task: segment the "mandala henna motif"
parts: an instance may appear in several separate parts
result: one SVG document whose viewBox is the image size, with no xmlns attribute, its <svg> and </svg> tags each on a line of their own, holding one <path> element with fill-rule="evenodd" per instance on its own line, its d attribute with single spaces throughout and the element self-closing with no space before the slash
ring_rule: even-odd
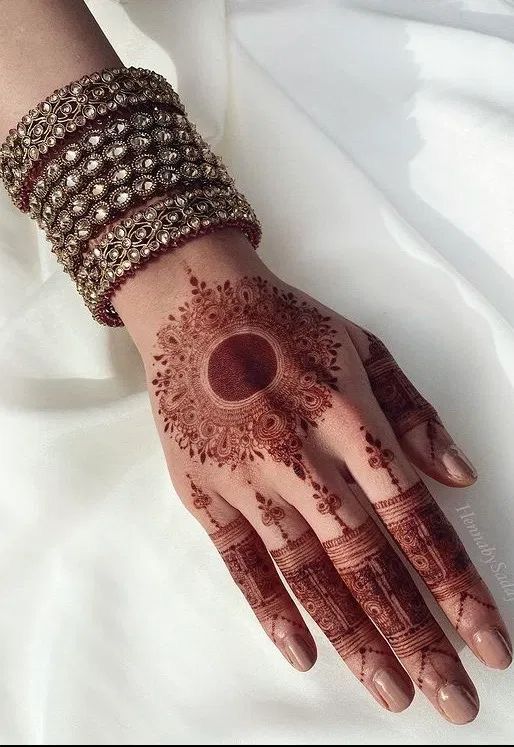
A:
<svg viewBox="0 0 514 747">
<path fill-rule="evenodd" d="M 421 423 L 432 421 L 440 424 L 437 412 L 422 396 L 405 375 L 383 343 L 373 334 L 366 332 L 369 343 L 369 354 L 364 364 L 373 392 L 382 409 L 398 436 L 403 435 Z"/>
<path fill-rule="evenodd" d="M 325 554 L 319 541 L 310 529 L 296 540 L 287 543 L 283 548 L 270 552 L 292 590 L 307 611 L 316 622 L 343 658 L 357 651 L 363 650 L 370 641 L 376 638 L 375 630 L 369 621 L 363 617 L 362 611 L 352 596 L 342 583 L 337 573 Z"/>
<path fill-rule="evenodd" d="M 337 353 L 339 346 L 329 319 L 305 301 L 300 301 L 291 293 L 282 292 L 260 277 L 247 278 L 211 287 L 191 275 L 191 296 L 157 333 L 158 354 L 154 356 L 155 374 L 152 382 L 165 430 L 181 447 L 204 462 L 207 458 L 220 465 L 230 465 L 232 469 L 246 460 L 263 459 L 265 453 L 293 468 L 299 476 L 305 475 L 301 453 L 302 435 L 315 426 L 327 408 L 331 407 L 331 392 L 337 389 Z"/>
</svg>

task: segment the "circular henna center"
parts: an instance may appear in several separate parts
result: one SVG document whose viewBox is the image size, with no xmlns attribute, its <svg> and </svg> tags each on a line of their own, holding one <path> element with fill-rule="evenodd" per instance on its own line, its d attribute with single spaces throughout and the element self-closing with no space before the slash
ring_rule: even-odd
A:
<svg viewBox="0 0 514 747">
<path fill-rule="evenodd" d="M 214 393 L 222 399 L 231 402 L 241 401 L 266 388 L 275 378 L 277 371 L 277 359 L 273 348 L 265 338 L 255 333 L 243 333 L 233 335 L 220 342 L 211 353 L 208 364 L 207 374 L 209 383 Z"/>
</svg>

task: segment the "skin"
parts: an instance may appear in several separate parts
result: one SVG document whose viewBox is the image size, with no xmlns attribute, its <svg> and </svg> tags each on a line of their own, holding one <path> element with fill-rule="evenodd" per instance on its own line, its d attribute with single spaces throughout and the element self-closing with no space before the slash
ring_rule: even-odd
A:
<svg viewBox="0 0 514 747">
<path fill-rule="evenodd" d="M 455 651 L 422 602 L 406 567 L 389 541 L 393 540 L 423 577 L 452 624 L 476 655 L 490 667 L 505 668 L 511 661 L 509 637 L 490 595 L 472 568 L 453 531 L 422 484 L 416 468 L 448 486 L 466 487 L 477 477 L 429 404 L 418 394 L 377 338 L 276 278 L 237 232 L 221 231 L 190 243 L 141 269 L 119 289 L 113 301 L 144 361 L 151 402 L 173 484 L 180 498 L 205 529 L 274 645 L 297 670 L 307 670 L 316 660 L 315 642 L 275 569 L 278 565 L 291 591 L 331 641 L 339 655 L 382 707 L 398 712 L 410 704 L 416 684 L 441 715 L 457 724 L 472 720 L 478 711 L 478 696 Z M 95 70 L 122 63 L 84 4 L 78 0 L 0 0 L 0 129 L 4 135 L 25 112 L 54 89 Z M 191 386 L 191 364 L 183 365 L 182 360 L 205 362 L 191 412 L 181 405 L 179 418 L 173 421 L 175 394 L 181 399 L 180 373 Z M 201 449 L 190 420 L 209 432 L 230 418 L 233 449 L 206 437 Z M 230 308 L 233 315 L 231 326 L 216 320 L 219 310 Z M 211 315 L 204 300 L 210 291 L 216 299 Z M 190 309 L 198 298 L 198 313 L 192 317 L 180 309 Z M 178 347 L 169 348 L 171 335 L 181 333 Z M 233 293 L 242 293 L 243 303 L 235 310 Z M 318 357 L 308 358 L 314 344 Z"/>
<path fill-rule="evenodd" d="M 270 561 L 272 556 L 298 600 L 314 618 L 354 674 L 383 707 L 399 712 L 411 702 L 414 683 L 445 718 L 459 724 L 472 720 L 478 711 L 478 696 L 455 651 L 425 605 L 407 570 L 390 543 L 393 539 L 435 596 L 445 615 L 474 653 L 487 665 L 504 669 L 511 661 L 509 636 L 492 598 L 466 554 L 454 531 L 420 479 L 419 469 L 449 487 L 466 487 L 477 479 L 472 467 L 455 445 L 432 406 L 422 398 L 378 339 L 275 277 L 241 235 L 227 229 L 192 242 L 142 269 L 115 294 L 114 303 L 143 358 L 153 410 L 173 484 L 183 503 L 207 531 L 269 637 L 294 667 L 305 671 L 315 662 L 315 643 Z M 498 645 L 483 649 L 484 630 Z M 388 541 L 377 524 L 391 532 Z"/>
</svg>

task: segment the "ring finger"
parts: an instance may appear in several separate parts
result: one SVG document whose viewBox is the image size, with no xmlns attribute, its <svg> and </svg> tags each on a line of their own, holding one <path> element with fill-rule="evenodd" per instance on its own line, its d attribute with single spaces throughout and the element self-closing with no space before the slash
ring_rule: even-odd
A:
<svg viewBox="0 0 514 747">
<path fill-rule="evenodd" d="M 404 710 L 411 703 L 414 693 L 411 681 L 393 654 L 389 646 L 363 612 L 339 576 L 316 535 L 298 511 L 270 489 L 263 494 L 256 490 L 250 485 L 240 490 L 233 501 L 259 534 L 295 596 L 322 630 L 350 669 L 380 704 L 393 712 Z"/>
<path fill-rule="evenodd" d="M 455 723 L 467 723 L 475 717 L 478 711 L 478 696 L 454 649 L 429 611 L 406 568 L 371 517 L 364 510 L 341 476 L 329 462 L 322 466 L 318 454 L 316 468 L 307 468 L 308 475 L 303 485 L 291 478 L 287 487 L 288 500 L 300 511 L 317 535 L 340 576 L 364 611 L 382 633 L 409 674 L 425 695 L 444 717 Z"/>
</svg>

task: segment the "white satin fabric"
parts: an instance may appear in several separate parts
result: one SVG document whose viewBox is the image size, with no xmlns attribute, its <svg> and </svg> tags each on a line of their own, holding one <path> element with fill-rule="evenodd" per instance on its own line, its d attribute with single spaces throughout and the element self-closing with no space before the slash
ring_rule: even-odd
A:
<svg viewBox="0 0 514 747">
<path fill-rule="evenodd" d="M 495 0 L 234 1 L 200 0 L 91 0 L 90 6 L 125 61 L 157 69 L 176 81 L 193 117 L 226 158 L 264 222 L 263 257 L 278 274 L 384 338 L 479 467 L 480 482 L 463 493 L 437 488 L 437 494 L 512 624 L 514 606 L 498 577 L 514 572 L 513 525 L 514 368 L 513 223 L 514 3 Z M 477 722 L 463 730 L 444 723 L 419 694 L 406 713 L 394 716 L 378 709 L 319 634 L 319 664 L 308 674 L 296 674 L 269 644 L 203 533 L 173 496 L 149 410 L 140 363 L 126 332 L 95 326 L 34 228 L 0 197 L 1 544 L 0 549 L 0 741 L 5 744 L 408 744 L 513 743 L 513 674 L 486 671 L 466 650 L 461 654 L 481 693 L 482 710 Z M 471 511 L 483 537 L 480 549 L 461 517 Z"/>
</svg>

